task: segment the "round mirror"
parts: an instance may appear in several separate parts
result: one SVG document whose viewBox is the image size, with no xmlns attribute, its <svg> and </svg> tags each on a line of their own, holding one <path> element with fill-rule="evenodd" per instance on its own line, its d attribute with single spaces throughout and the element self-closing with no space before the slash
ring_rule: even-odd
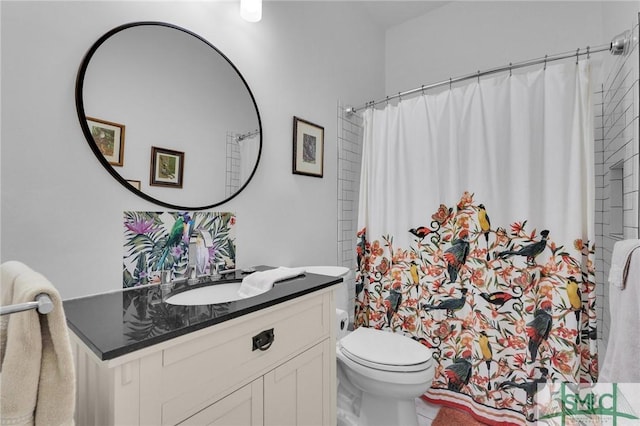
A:
<svg viewBox="0 0 640 426">
<path fill-rule="evenodd" d="M 160 22 L 136 22 L 114 28 L 93 44 L 81 63 L 76 82 L 76 108 L 84 135 L 101 164 L 125 187 L 147 200 L 166 207 L 182 210 L 198 210 L 217 206 L 236 196 L 248 184 L 258 165 L 262 143 L 261 121 L 255 99 L 242 75 L 226 56 L 203 38 L 183 28 Z"/>
</svg>

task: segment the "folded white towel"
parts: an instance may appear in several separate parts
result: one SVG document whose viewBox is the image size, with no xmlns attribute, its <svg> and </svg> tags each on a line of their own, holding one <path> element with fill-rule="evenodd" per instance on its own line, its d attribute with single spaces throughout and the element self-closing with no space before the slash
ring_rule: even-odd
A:
<svg viewBox="0 0 640 426">
<path fill-rule="evenodd" d="M 294 268 L 280 267 L 278 268 L 255 272 L 243 278 L 241 286 L 238 291 L 240 297 L 245 298 L 255 296 L 270 290 L 276 282 L 295 277 L 304 274 L 304 268 Z"/>
<path fill-rule="evenodd" d="M 627 240 L 619 241 L 614 244 L 608 281 L 610 284 L 619 288 L 624 288 L 629 266 L 629 261 L 631 257 L 631 254 L 635 249 L 640 248 L 640 239 L 629 239 Z"/>
</svg>

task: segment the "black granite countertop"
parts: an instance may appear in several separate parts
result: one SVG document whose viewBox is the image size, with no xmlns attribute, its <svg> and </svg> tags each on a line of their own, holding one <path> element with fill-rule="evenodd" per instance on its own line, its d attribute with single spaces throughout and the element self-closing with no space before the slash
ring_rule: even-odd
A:
<svg viewBox="0 0 640 426">
<path fill-rule="evenodd" d="M 301 296 L 340 283 L 343 278 L 306 273 L 305 275 L 276 283 L 271 291 L 253 297 L 220 304 L 192 306 L 177 306 L 164 303 L 159 285 L 152 285 L 64 301 L 64 308 L 69 328 L 102 360 L 109 360 L 185 334 L 233 319 Z M 238 271 L 234 277 L 214 282 L 221 283 L 241 280 L 243 275 Z M 174 290 L 181 291 L 180 284 Z M 269 269 L 269 267 L 260 267 L 257 269 Z"/>
</svg>

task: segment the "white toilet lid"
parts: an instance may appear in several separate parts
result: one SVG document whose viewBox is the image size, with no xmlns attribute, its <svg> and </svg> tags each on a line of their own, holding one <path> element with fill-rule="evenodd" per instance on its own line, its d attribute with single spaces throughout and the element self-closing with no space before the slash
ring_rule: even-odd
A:
<svg viewBox="0 0 640 426">
<path fill-rule="evenodd" d="M 360 327 L 340 340 L 339 344 L 343 354 L 353 361 L 365 366 L 386 371 L 420 371 L 430 368 L 432 357 L 431 351 L 424 345 L 410 338 L 398 333 L 390 332 L 364 327 Z"/>
</svg>

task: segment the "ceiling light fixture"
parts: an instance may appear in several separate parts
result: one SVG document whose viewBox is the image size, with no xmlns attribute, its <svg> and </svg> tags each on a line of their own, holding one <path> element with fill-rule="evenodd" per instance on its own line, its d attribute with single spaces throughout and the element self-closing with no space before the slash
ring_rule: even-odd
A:
<svg viewBox="0 0 640 426">
<path fill-rule="evenodd" d="M 262 0 L 240 0 L 240 14 L 242 18 L 246 21 L 251 22 L 257 22 L 261 20 L 262 16 Z"/>
</svg>

